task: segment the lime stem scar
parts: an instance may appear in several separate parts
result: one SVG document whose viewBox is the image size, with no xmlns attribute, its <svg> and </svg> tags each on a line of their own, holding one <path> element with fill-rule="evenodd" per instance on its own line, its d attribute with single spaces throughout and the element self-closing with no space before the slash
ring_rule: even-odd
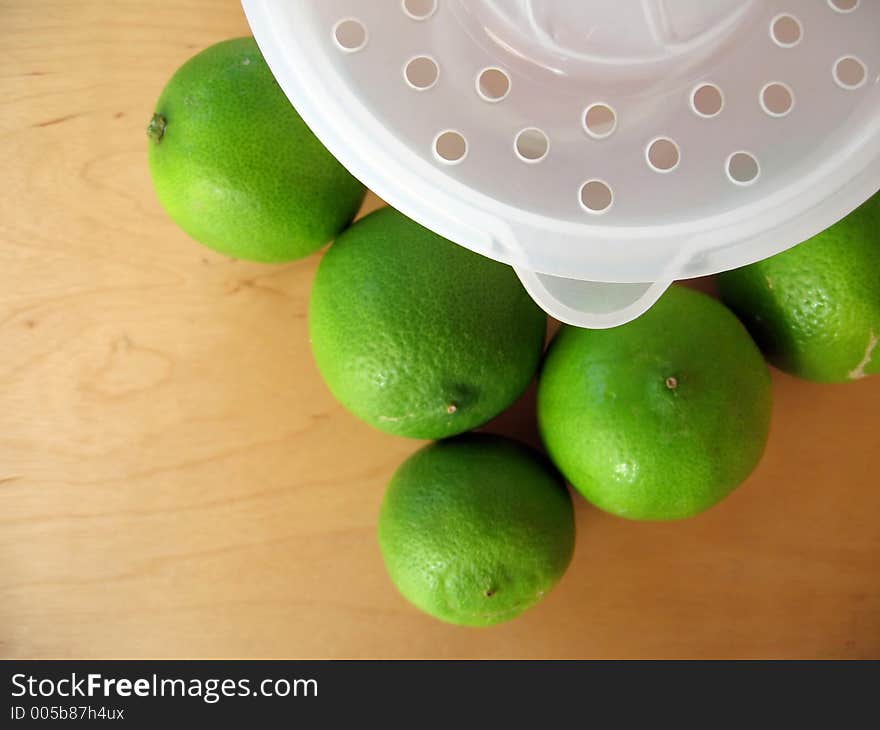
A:
<svg viewBox="0 0 880 730">
<path fill-rule="evenodd" d="M 162 115 L 157 113 L 153 115 L 147 129 L 148 136 L 154 141 L 158 143 L 162 141 L 167 127 L 167 119 Z"/>
<path fill-rule="evenodd" d="M 671 376 L 666 378 L 665 383 L 667 388 L 671 390 L 677 389 L 679 383 L 677 377 Z"/>
</svg>

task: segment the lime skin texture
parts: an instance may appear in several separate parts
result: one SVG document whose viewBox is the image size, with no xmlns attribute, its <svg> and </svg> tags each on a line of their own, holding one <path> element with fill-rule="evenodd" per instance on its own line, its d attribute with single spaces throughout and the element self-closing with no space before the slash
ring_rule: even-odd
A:
<svg viewBox="0 0 880 730">
<path fill-rule="evenodd" d="M 354 218 L 363 200 L 366 189 L 322 146 L 281 91 L 252 37 L 219 42 L 190 59 L 173 76 L 159 98 L 148 130 L 149 164 L 154 187 L 164 209 L 181 228 L 197 241 L 230 257 L 272 263 L 291 261 L 312 253 L 336 237 Z"/>
<path fill-rule="evenodd" d="M 569 564 L 574 550 L 575 526 L 571 499 L 559 474 L 542 455 L 510 439 L 484 434 L 470 434 L 426 446 L 404 462 L 391 480 L 380 512 L 379 543 L 390 577 L 406 599 L 425 612 L 444 621 L 465 626 L 488 626 L 511 620 L 541 600 L 561 578 Z"/>
<path fill-rule="evenodd" d="M 830 383 L 855 381 L 880 372 L 880 204 L 880 193 L 833 226 L 805 242 L 771 258 L 718 276 L 719 291 L 723 300 L 744 322 L 769 360 L 781 370 L 808 380 Z"/>
<path fill-rule="evenodd" d="M 673 520 L 697 515 L 721 501 L 753 471 L 762 456 L 769 433 L 771 410 L 771 381 L 765 362 L 744 327 L 722 304 L 703 294 L 677 286 L 670 289 L 649 312 L 633 322 L 614 329 L 590 330 L 563 327 L 552 343 L 538 383 L 538 419 L 540 432 L 552 460 L 572 485 L 594 505 L 614 515 L 635 520 Z"/>
<path fill-rule="evenodd" d="M 481 426 L 511 405 L 528 387 L 540 364 L 546 333 L 546 316 L 527 294 L 511 268 L 463 248 L 426 229 L 391 208 L 383 208 L 358 221 L 331 246 L 321 262 L 311 293 L 309 319 L 312 350 L 319 370 L 333 395 L 354 415 L 382 431 L 396 435 L 422 439 L 446 438 Z"/>
</svg>

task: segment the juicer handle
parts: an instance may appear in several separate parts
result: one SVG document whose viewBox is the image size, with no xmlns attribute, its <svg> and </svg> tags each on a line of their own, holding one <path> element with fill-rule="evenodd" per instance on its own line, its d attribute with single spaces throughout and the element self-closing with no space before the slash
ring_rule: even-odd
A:
<svg viewBox="0 0 880 730">
<path fill-rule="evenodd" d="M 606 283 L 571 279 L 543 274 L 516 267 L 516 272 L 527 291 L 540 307 L 552 316 L 564 323 L 582 328 L 601 329 L 616 327 L 635 319 L 649 309 L 670 286 L 672 281 L 648 283 Z"/>
</svg>

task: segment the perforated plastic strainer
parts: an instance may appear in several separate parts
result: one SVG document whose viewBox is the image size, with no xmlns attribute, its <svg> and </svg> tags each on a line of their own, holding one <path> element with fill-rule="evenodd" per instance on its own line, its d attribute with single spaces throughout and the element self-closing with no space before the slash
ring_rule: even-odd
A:
<svg viewBox="0 0 880 730">
<path fill-rule="evenodd" d="M 880 0 L 243 0 L 256 39 L 279 82 L 312 130 L 350 171 L 401 212 L 467 248 L 512 265 L 535 300 L 554 317 L 579 326 L 608 328 L 645 312 L 674 279 L 714 273 L 765 258 L 810 237 L 848 213 L 880 187 Z"/>
</svg>

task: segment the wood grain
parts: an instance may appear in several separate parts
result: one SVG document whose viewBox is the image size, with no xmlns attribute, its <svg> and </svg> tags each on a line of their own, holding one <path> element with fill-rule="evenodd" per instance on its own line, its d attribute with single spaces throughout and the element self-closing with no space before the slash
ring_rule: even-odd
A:
<svg viewBox="0 0 880 730">
<path fill-rule="evenodd" d="M 546 602 L 517 622 L 484 632 L 444 626 L 410 609 L 386 579 L 375 540 L 377 509 L 392 470 L 419 444 L 379 434 L 346 415 L 327 393 L 310 359 L 305 320 L 307 298 L 318 257 L 278 268 L 231 261 L 197 246 L 169 222 L 154 199 L 145 163 L 145 126 L 163 84 L 180 63 L 208 44 L 248 32 L 235 0 L 116 0 L 0 0 L 2 184 L 0 212 L 0 655 L 8 657 L 880 657 L 880 378 L 840 387 L 817 386 L 774 373 L 775 407 L 771 444 L 758 471 L 725 505 L 682 525 L 633 524 L 602 515 L 578 499 L 578 547 L 572 569 Z M 535 441 L 532 398 L 528 396 L 494 428 Z"/>
</svg>

